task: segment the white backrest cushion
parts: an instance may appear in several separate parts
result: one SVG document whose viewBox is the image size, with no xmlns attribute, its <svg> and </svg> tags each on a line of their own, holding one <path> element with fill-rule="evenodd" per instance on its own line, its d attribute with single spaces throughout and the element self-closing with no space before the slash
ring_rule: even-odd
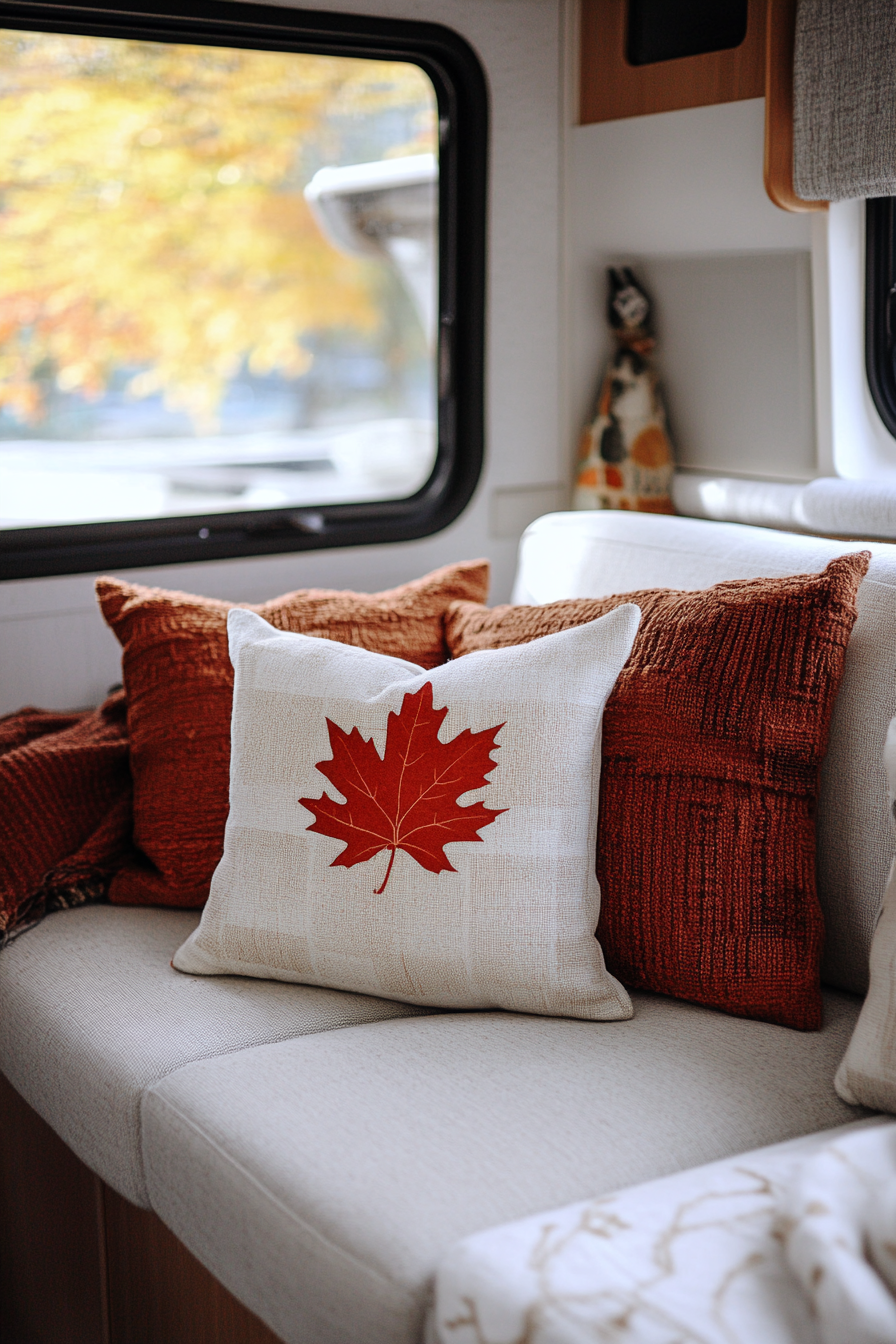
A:
<svg viewBox="0 0 896 1344">
<path fill-rule="evenodd" d="M 896 969 L 896 859 L 893 860 L 880 918 L 874 934 L 871 950 L 869 990 L 847 1051 L 835 1078 L 836 1091 L 848 1103 L 896 1113 Z M 890 815 L 896 830 L 896 718 L 889 727 L 884 757 L 889 786 Z"/>
<path fill-rule="evenodd" d="M 870 550 L 873 559 L 858 596 L 859 615 L 848 649 L 844 677 L 835 707 L 828 753 L 823 769 L 818 818 L 818 888 L 827 926 L 823 981 L 858 993 L 866 990 L 871 939 L 884 891 L 893 848 L 888 816 L 886 779 L 881 761 L 888 724 L 896 712 L 896 545 L 824 539 L 735 524 L 616 511 L 546 514 L 528 528 L 522 540 L 513 602 L 533 605 L 567 598 L 599 597 L 651 587 L 697 589 L 731 579 L 819 572 L 833 556 L 856 550 Z"/>
</svg>

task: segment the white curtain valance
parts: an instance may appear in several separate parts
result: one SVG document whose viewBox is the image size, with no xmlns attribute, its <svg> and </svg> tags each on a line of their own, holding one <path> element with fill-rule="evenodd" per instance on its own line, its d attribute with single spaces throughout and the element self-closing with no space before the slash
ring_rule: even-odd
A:
<svg viewBox="0 0 896 1344">
<path fill-rule="evenodd" d="M 798 0 L 796 23 L 794 77 L 794 191 L 803 200 L 837 200 L 896 195 L 896 2 L 892 0 Z"/>
</svg>

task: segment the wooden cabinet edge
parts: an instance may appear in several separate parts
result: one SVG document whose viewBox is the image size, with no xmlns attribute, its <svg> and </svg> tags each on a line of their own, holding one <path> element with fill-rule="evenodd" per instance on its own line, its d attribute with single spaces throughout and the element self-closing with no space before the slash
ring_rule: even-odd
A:
<svg viewBox="0 0 896 1344">
<path fill-rule="evenodd" d="M 740 48 L 643 67 L 630 67 L 621 52 L 625 41 L 625 0 L 581 0 L 581 36 L 580 121 L 582 125 L 707 105 L 765 95 L 764 183 L 769 198 L 778 207 L 789 212 L 811 212 L 827 210 L 827 202 L 801 200 L 793 189 L 793 56 L 797 0 L 750 0 L 748 35 Z M 755 71 L 751 55 L 761 41 L 762 72 Z"/>
<path fill-rule="evenodd" d="M 766 50 L 764 183 L 767 194 L 774 204 L 785 211 L 802 213 L 827 210 L 829 203 L 822 201 L 806 201 L 796 196 L 793 185 L 794 124 L 793 119 L 793 77 L 796 0 L 767 0 Z"/>
<path fill-rule="evenodd" d="M 152 1211 L 134 1205 L 100 1181 L 0 1073 L 0 1338 L 4 1344 L 283 1344 L 279 1337 L 214 1278 Z"/>
<path fill-rule="evenodd" d="M 583 125 L 741 100 L 762 96 L 765 76 L 765 0 L 750 0 L 747 35 L 737 48 L 635 67 L 628 64 L 624 55 L 626 31 L 626 0 L 580 0 L 580 94 L 579 123 Z"/>
</svg>

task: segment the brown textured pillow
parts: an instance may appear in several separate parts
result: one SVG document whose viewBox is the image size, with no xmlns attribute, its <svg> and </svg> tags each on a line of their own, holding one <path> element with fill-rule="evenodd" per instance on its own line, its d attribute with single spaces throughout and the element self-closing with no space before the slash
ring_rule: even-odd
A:
<svg viewBox="0 0 896 1344">
<path fill-rule="evenodd" d="M 396 589 L 375 594 L 302 589 L 260 605 L 236 604 L 102 578 L 95 585 L 103 615 L 122 645 L 134 792 L 134 842 L 140 852 L 139 860 L 126 863 L 111 883 L 110 899 L 117 903 L 199 906 L 206 900 L 212 874 L 222 854 L 228 799 L 233 673 L 228 654 L 226 617 L 233 605 L 246 605 L 279 629 L 326 638 L 406 659 L 428 669 L 446 661 L 442 616 L 450 602 L 460 599 L 482 601 L 488 593 L 488 562 L 474 561 L 446 567 Z"/>
<path fill-rule="evenodd" d="M 597 618 L 620 604 L 633 602 L 643 610 L 640 631 L 604 713 L 597 862 L 602 898 L 599 934 L 609 969 L 630 987 L 651 989 L 747 1016 L 804 1029 L 821 1025 L 819 967 L 824 928 L 815 883 L 815 814 L 819 773 L 856 608 L 856 593 L 871 557 L 864 552 L 837 557 L 821 574 L 722 583 L 702 591 L 653 590 L 529 607 L 486 607 L 456 603 L 446 616 L 446 635 L 452 656 L 520 643 Z"/>
</svg>

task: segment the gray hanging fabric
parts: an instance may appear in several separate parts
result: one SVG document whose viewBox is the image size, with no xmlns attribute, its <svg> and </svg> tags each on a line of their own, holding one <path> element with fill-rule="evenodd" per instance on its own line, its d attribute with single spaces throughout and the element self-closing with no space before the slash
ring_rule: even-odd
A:
<svg viewBox="0 0 896 1344">
<path fill-rule="evenodd" d="M 799 0 L 796 23 L 794 83 L 794 191 L 803 200 L 837 200 L 896 195 L 896 0 Z"/>
</svg>

